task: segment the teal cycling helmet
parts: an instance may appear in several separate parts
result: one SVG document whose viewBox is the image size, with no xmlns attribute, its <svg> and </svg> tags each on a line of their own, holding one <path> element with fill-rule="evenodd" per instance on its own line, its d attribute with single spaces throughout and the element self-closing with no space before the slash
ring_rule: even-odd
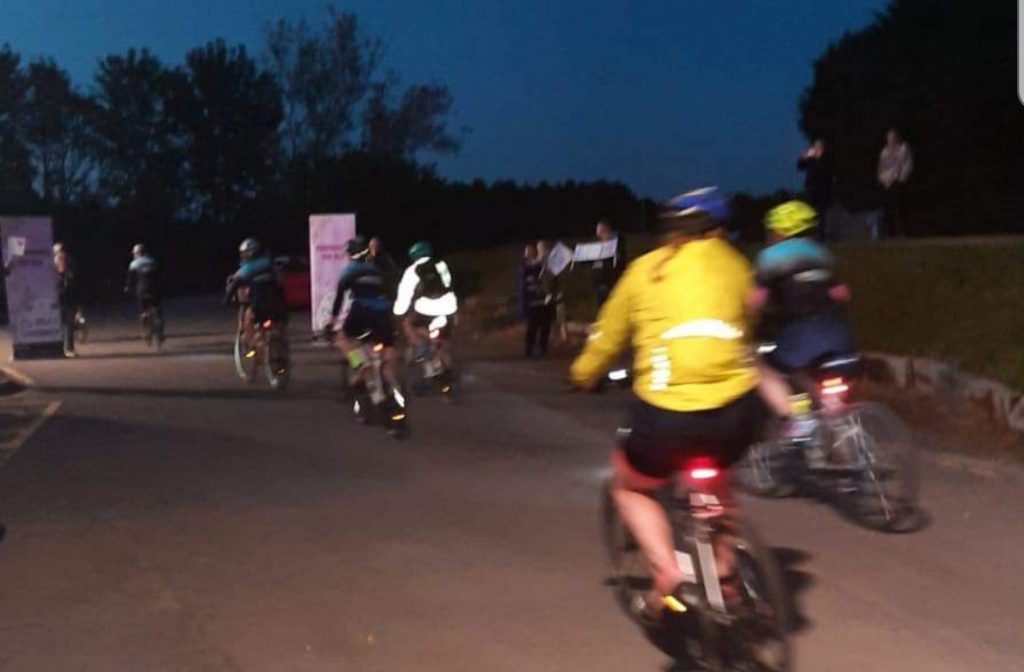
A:
<svg viewBox="0 0 1024 672">
<path fill-rule="evenodd" d="M 433 257 L 434 252 L 431 243 L 424 241 L 419 241 L 411 246 L 408 253 L 411 260 L 416 261 L 425 258 Z"/>
</svg>

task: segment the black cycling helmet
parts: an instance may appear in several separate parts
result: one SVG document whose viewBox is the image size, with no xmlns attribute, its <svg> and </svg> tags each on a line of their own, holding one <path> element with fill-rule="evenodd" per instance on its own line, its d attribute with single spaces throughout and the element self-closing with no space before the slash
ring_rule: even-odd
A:
<svg viewBox="0 0 1024 672">
<path fill-rule="evenodd" d="M 254 238 L 247 238 L 239 245 L 239 253 L 241 258 L 246 261 L 256 258 L 261 253 L 261 246 L 258 240 Z"/>
<path fill-rule="evenodd" d="M 346 252 L 351 259 L 359 259 L 367 255 L 369 251 L 369 241 L 364 236 L 358 235 L 348 241 L 346 245 Z"/>
</svg>

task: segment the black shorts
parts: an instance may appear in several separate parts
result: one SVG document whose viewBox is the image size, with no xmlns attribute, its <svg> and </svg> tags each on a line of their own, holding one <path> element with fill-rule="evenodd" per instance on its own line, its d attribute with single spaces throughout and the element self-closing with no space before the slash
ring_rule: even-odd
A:
<svg viewBox="0 0 1024 672">
<path fill-rule="evenodd" d="M 686 468 L 688 462 L 696 458 L 709 458 L 720 468 L 727 468 L 742 458 L 749 446 L 761 436 L 761 429 L 767 410 L 755 388 L 741 397 L 720 408 L 689 412 L 677 412 L 659 408 L 635 398 L 631 410 L 630 433 L 624 444 L 624 453 L 630 465 L 641 474 L 660 479 L 669 478 Z"/>
<path fill-rule="evenodd" d="M 395 335 L 391 312 L 387 310 L 377 310 L 365 307 L 358 304 L 353 304 L 342 327 L 343 334 L 348 338 L 353 339 L 368 338 L 387 347 L 393 347 L 395 342 Z"/>
</svg>

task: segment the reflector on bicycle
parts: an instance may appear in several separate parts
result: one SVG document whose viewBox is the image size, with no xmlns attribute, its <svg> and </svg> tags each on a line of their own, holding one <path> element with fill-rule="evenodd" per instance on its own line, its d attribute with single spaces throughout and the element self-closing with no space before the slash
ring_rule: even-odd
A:
<svg viewBox="0 0 1024 672">
<path fill-rule="evenodd" d="M 265 320 L 262 326 L 266 329 L 270 329 L 273 325 L 273 324 L 272 320 Z"/>
<path fill-rule="evenodd" d="M 382 352 L 384 348 L 383 344 L 379 343 L 378 343 L 373 346 L 373 348 L 374 352 L 378 353 Z"/>
<path fill-rule="evenodd" d="M 843 378 L 839 377 L 825 379 L 822 383 L 822 393 L 828 395 L 842 394 L 848 391 L 849 387 L 846 383 Z"/>
</svg>

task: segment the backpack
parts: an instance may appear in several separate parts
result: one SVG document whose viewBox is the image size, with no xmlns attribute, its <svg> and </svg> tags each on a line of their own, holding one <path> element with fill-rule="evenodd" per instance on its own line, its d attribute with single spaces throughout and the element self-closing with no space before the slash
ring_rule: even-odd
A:
<svg viewBox="0 0 1024 672">
<path fill-rule="evenodd" d="M 449 289 L 445 284 L 437 267 L 437 262 L 432 259 L 416 267 L 416 272 L 419 279 L 419 288 L 418 293 L 420 296 L 432 299 L 438 299 L 448 293 Z"/>
</svg>

